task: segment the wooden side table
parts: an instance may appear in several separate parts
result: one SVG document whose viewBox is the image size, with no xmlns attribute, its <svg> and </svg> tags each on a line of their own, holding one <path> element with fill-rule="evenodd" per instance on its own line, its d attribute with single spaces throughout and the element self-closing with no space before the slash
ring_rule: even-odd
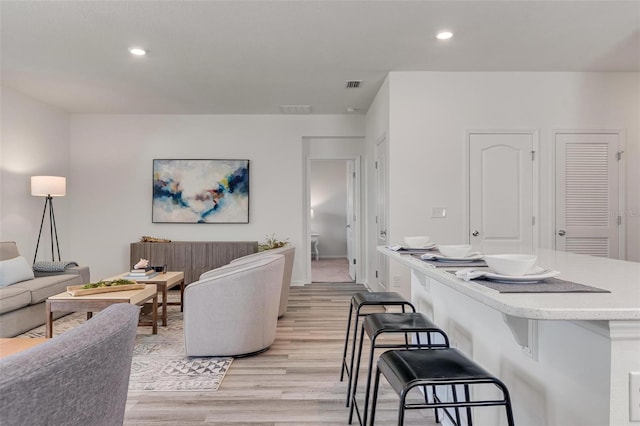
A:
<svg viewBox="0 0 640 426">
<path fill-rule="evenodd" d="M 169 271 L 165 273 L 159 273 L 151 278 L 137 280 L 128 276 L 130 274 L 126 273 L 104 279 L 106 281 L 110 281 L 118 279 L 125 279 L 134 280 L 138 283 L 151 284 L 156 284 L 158 295 L 162 295 L 162 325 L 167 327 L 167 305 L 181 305 L 181 313 L 183 309 L 183 298 L 185 285 L 184 272 Z M 180 302 L 168 302 L 167 291 L 180 284 Z"/>
<path fill-rule="evenodd" d="M 152 334 L 157 334 L 157 305 L 158 295 L 156 285 L 148 284 L 144 289 L 121 291 L 80 296 L 72 296 L 66 292 L 61 293 L 50 297 L 46 300 L 46 337 L 53 337 L 53 312 L 87 312 L 87 320 L 92 317 L 93 312 L 98 312 L 113 304 L 120 303 L 128 303 L 141 306 L 146 302 L 152 300 L 152 324 L 138 324 L 141 325 L 152 325 Z"/>
<path fill-rule="evenodd" d="M 48 338 L 43 338 L 39 337 L 35 338 L 14 337 L 10 338 L 0 338 L 0 359 L 23 351 L 43 343 L 49 340 Z"/>
</svg>

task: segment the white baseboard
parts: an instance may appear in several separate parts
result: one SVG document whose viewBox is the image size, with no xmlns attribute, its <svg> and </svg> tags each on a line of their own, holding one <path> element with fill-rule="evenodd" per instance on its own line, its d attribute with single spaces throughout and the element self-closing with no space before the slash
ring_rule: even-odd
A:
<svg viewBox="0 0 640 426">
<path fill-rule="evenodd" d="M 348 259 L 348 256 L 346 255 L 322 255 L 318 258 L 323 259 Z M 315 260 L 315 256 L 312 256 L 312 259 Z"/>
</svg>

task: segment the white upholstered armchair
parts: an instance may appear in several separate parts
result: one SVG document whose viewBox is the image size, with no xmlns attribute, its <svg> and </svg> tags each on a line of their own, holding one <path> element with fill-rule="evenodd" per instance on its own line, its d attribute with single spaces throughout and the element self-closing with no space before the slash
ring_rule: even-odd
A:
<svg viewBox="0 0 640 426">
<path fill-rule="evenodd" d="M 295 252 L 295 246 L 288 246 L 267 250 L 237 258 L 231 261 L 230 265 L 238 265 L 264 256 L 268 256 L 276 254 L 282 254 L 285 258 L 285 262 L 282 287 L 281 289 L 279 310 L 278 314 L 278 318 L 281 318 L 286 313 L 291 283 Z"/>
<path fill-rule="evenodd" d="M 235 265 L 230 264 L 204 273 L 199 280 L 187 286 L 184 293 L 184 326 L 185 348 L 186 356 L 237 356 L 254 354 L 267 349 L 275 339 L 277 321 L 285 259 L 283 255 L 260 256 L 254 260 Z"/>
</svg>

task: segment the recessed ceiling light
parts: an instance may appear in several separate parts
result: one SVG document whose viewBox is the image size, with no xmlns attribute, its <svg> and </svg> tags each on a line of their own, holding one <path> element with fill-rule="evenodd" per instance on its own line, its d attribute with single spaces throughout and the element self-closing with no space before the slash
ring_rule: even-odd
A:
<svg viewBox="0 0 640 426">
<path fill-rule="evenodd" d="M 437 39 L 441 40 L 445 40 L 449 39 L 453 37 L 453 33 L 448 31 L 444 31 L 440 32 L 436 35 Z"/>
<path fill-rule="evenodd" d="M 143 49 L 139 47 L 133 47 L 129 48 L 129 50 L 130 53 L 135 56 L 142 56 L 146 55 L 146 50 Z"/>
</svg>

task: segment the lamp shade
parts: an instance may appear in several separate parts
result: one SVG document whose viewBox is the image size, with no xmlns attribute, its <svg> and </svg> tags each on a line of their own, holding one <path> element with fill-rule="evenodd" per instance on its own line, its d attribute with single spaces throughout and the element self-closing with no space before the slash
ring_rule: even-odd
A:
<svg viewBox="0 0 640 426">
<path fill-rule="evenodd" d="M 31 176 L 31 196 L 65 196 L 66 194 L 66 178 L 57 176 Z"/>
</svg>

